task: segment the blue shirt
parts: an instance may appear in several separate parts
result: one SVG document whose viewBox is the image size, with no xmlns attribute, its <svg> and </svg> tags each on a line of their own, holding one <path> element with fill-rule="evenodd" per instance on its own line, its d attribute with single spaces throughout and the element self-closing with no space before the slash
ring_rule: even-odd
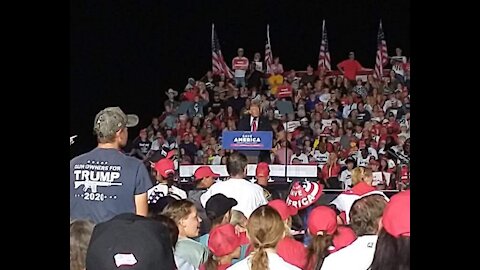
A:
<svg viewBox="0 0 480 270">
<path fill-rule="evenodd" d="M 145 166 L 142 162 L 135 158 L 127 156 L 116 149 L 108 149 L 96 148 L 89 152 L 73 158 L 70 162 L 70 217 L 74 219 L 88 219 L 95 223 L 98 223 L 106 221 L 121 213 L 136 213 L 136 209 L 134 196 L 139 194 L 146 193 L 148 189 L 153 186 Z"/>
</svg>

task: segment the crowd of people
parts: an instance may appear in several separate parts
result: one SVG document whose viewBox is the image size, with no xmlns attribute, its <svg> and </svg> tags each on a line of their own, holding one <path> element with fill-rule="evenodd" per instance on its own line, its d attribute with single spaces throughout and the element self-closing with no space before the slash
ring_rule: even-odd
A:
<svg viewBox="0 0 480 270">
<path fill-rule="evenodd" d="M 410 206 L 409 175 L 410 135 L 410 77 L 409 60 L 397 49 L 389 75 L 379 80 L 368 74 L 364 81 L 358 74 L 365 70 L 350 51 L 349 58 L 338 65 L 339 73 L 314 69 L 309 64 L 305 72 L 285 71 L 277 56 L 269 73 L 258 52 L 250 63 L 241 47 L 232 62 L 234 78 L 208 71 L 199 81 L 191 77 L 181 93 L 173 89 L 166 91 L 165 111 L 139 132 L 127 150 L 129 128 L 138 126 L 138 116 L 126 114 L 118 107 L 110 107 L 98 112 L 94 122 L 94 131 L 97 137 L 98 147 L 71 160 L 70 202 L 71 218 L 71 269 L 104 269 L 127 267 L 138 269 L 252 269 L 256 270 L 275 269 L 409 269 Z M 273 132 L 272 151 L 261 151 L 256 168 L 256 182 L 246 180 L 247 157 L 241 152 L 222 149 L 222 132 L 228 130 L 269 130 Z M 269 164 L 307 164 L 318 167 L 317 181 L 295 181 L 286 196 L 269 186 Z M 184 191 L 178 182 L 178 165 L 201 164 L 192 177 L 193 189 Z M 208 165 L 225 165 L 230 178 L 221 181 Z M 325 188 L 342 189 L 342 193 L 328 201 L 321 200 Z M 291 102 L 295 112 L 283 116 L 276 105 L 280 102 Z M 391 199 L 381 191 L 400 190 Z"/>
</svg>

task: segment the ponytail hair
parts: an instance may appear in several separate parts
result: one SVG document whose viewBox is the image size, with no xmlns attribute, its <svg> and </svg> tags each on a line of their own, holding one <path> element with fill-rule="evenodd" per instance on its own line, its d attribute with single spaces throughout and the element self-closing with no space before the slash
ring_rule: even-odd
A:
<svg viewBox="0 0 480 270">
<path fill-rule="evenodd" d="M 217 270 L 218 261 L 217 261 L 215 256 L 214 256 L 212 252 L 210 252 L 207 260 L 204 265 L 205 266 L 205 270 Z"/>
<path fill-rule="evenodd" d="M 266 249 L 272 248 L 275 249 L 278 243 L 285 235 L 285 224 L 282 220 L 279 213 L 273 208 L 267 205 L 263 205 L 255 210 L 250 217 L 247 227 L 247 232 L 254 250 L 250 259 L 251 266 L 251 270 L 268 270 L 268 266 L 269 264 Z"/>
<path fill-rule="evenodd" d="M 307 249 L 307 264 L 304 268 L 309 269 L 319 270 L 323 263 L 324 259 L 329 253 L 329 247 L 333 246 L 333 235 L 329 235 L 326 231 L 320 231 L 319 234 L 313 236 L 310 244 Z"/>
</svg>

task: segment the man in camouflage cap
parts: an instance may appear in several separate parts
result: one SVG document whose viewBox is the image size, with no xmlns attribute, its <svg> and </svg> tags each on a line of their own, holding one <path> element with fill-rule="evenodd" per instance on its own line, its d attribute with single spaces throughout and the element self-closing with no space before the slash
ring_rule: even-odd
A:
<svg viewBox="0 0 480 270">
<path fill-rule="evenodd" d="M 145 166 L 138 159 L 127 156 L 119 150 L 127 144 L 128 134 L 128 127 L 134 127 L 140 122 L 137 115 L 127 115 L 118 107 L 109 107 L 96 114 L 93 129 L 98 141 L 97 147 L 89 152 L 73 158 L 70 162 L 70 217 L 90 220 L 95 223 L 104 222 L 121 213 L 132 213 L 145 216 L 148 210 L 147 199 L 147 190 L 153 186 Z"/>
</svg>

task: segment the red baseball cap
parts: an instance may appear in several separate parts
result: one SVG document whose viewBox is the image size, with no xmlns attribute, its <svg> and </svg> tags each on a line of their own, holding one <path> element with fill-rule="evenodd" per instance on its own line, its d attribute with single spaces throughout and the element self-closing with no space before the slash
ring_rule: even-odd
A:
<svg viewBox="0 0 480 270">
<path fill-rule="evenodd" d="M 291 237 L 287 236 L 278 242 L 277 249 L 277 254 L 287 262 L 303 270 L 307 262 L 307 251 L 303 244 L 296 240 Z"/>
<path fill-rule="evenodd" d="M 236 234 L 234 226 L 230 224 L 225 224 L 217 227 L 213 228 L 210 232 L 208 243 L 208 247 L 213 254 L 218 257 L 224 256 L 230 254 L 236 250 L 241 245 L 239 236 Z"/>
<path fill-rule="evenodd" d="M 268 163 L 264 162 L 260 162 L 257 166 L 256 169 L 256 176 L 259 177 L 268 177 L 270 171 Z"/>
<path fill-rule="evenodd" d="M 217 178 L 221 175 L 219 174 L 215 174 L 211 169 L 209 166 L 202 166 L 198 168 L 197 169 L 194 174 L 195 181 L 196 180 L 201 180 L 206 177 L 210 177 Z"/>
<path fill-rule="evenodd" d="M 330 253 L 332 253 L 337 251 L 349 245 L 357 239 L 357 237 L 355 233 L 350 227 L 341 225 L 337 227 L 337 231 L 334 235 L 333 240 L 333 245 L 334 245 L 332 249 L 329 249 Z"/>
<path fill-rule="evenodd" d="M 298 181 L 293 184 L 293 185 L 288 196 L 287 195 L 286 204 L 289 206 L 293 206 L 299 210 L 307 208 L 318 200 L 322 194 L 323 186 L 316 182 L 305 181 L 301 185 L 299 181 Z"/>
<path fill-rule="evenodd" d="M 275 209 L 280 215 L 283 221 L 288 219 L 288 217 L 294 216 L 298 213 L 298 209 L 294 207 L 290 206 L 287 205 L 284 200 L 278 199 L 276 199 L 269 202 L 268 201 L 268 205 Z"/>
<path fill-rule="evenodd" d="M 172 160 L 165 158 L 164 158 L 155 163 L 154 169 L 164 178 L 168 177 L 168 174 L 173 173 L 174 173 L 174 163 Z"/>
<path fill-rule="evenodd" d="M 167 153 L 166 157 L 167 159 L 171 159 L 175 154 L 175 150 L 171 150 Z"/>
<path fill-rule="evenodd" d="M 406 190 L 399 193 L 391 197 L 391 198 L 384 210 L 382 219 L 383 227 L 388 233 L 397 238 L 401 236 L 410 236 L 410 190 Z"/>
<path fill-rule="evenodd" d="M 308 219 L 308 229 L 311 235 L 317 235 L 322 231 L 326 231 L 326 233 L 331 235 L 334 234 L 337 228 L 337 216 L 334 210 L 329 207 L 325 206 L 318 206 L 312 210 Z"/>
</svg>

